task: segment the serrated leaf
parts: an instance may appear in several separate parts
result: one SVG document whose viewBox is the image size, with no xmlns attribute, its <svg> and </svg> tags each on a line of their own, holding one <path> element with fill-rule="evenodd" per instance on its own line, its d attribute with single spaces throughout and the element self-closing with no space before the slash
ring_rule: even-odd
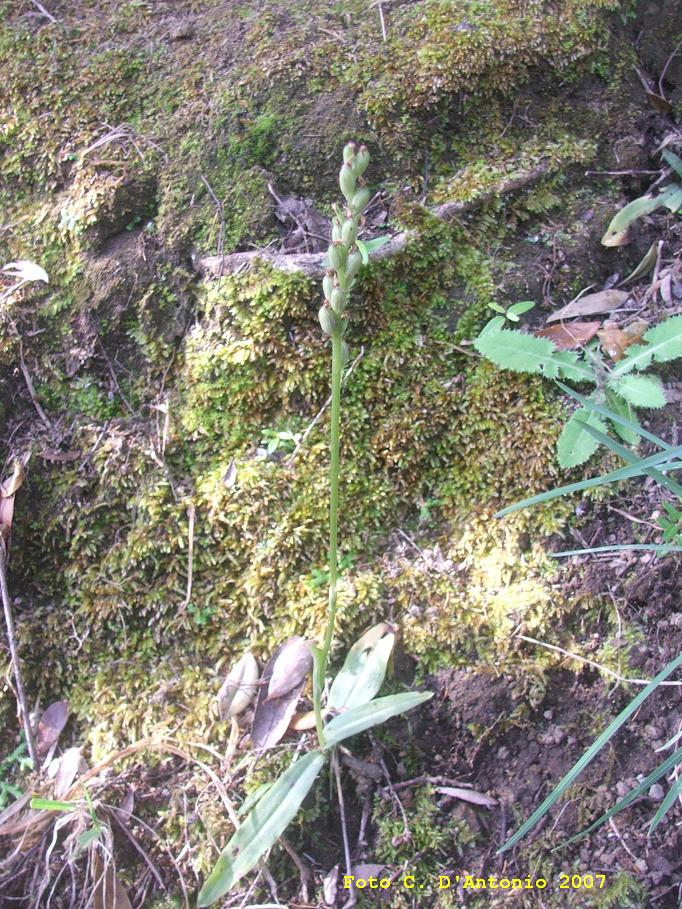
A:
<svg viewBox="0 0 682 909">
<path fill-rule="evenodd" d="M 198 909 L 209 906 L 223 896 L 246 874 L 253 869 L 262 856 L 275 844 L 290 822 L 294 818 L 325 763 L 325 757 L 321 752 L 313 751 L 296 761 L 285 772 L 257 802 L 222 852 L 212 872 L 202 887 L 197 900 Z"/>
<path fill-rule="evenodd" d="M 428 700 L 434 695 L 430 692 L 409 692 L 376 699 L 360 707 L 350 709 L 331 720 L 325 727 L 325 747 L 329 748 L 348 738 L 409 710 Z"/>
<path fill-rule="evenodd" d="M 312 664 L 312 655 L 308 644 L 301 636 L 293 636 L 285 642 L 278 654 L 273 666 L 267 692 L 267 700 L 281 697 L 301 684 L 307 676 Z"/>
<path fill-rule="evenodd" d="M 682 357 L 682 315 L 676 315 L 647 330 L 643 336 L 646 345 L 638 345 L 630 348 L 626 356 L 613 371 L 613 375 L 622 375 L 634 369 L 641 370 L 647 368 L 653 361 L 660 362 L 667 362 Z"/>
<path fill-rule="evenodd" d="M 585 428 L 586 423 L 605 432 L 606 426 L 599 416 L 593 411 L 586 408 L 581 408 L 574 412 L 564 427 L 557 442 L 557 450 L 559 466 L 566 469 L 578 466 L 588 460 L 595 452 L 600 445 L 589 433 Z"/>
<path fill-rule="evenodd" d="M 257 690 L 257 684 L 259 676 L 259 668 L 254 656 L 247 651 L 233 667 L 222 685 L 217 697 L 220 717 L 224 720 L 236 716 L 249 706 Z"/>
<path fill-rule="evenodd" d="M 629 228 L 634 221 L 652 212 L 662 206 L 666 206 L 674 200 L 678 193 L 682 194 L 682 190 L 673 183 L 656 196 L 649 194 L 634 200 L 619 211 L 609 225 L 601 241 L 602 245 L 610 247 L 625 245 L 628 241 L 628 234 Z"/>
<path fill-rule="evenodd" d="M 329 695 L 328 705 L 337 710 L 358 707 L 372 700 L 379 691 L 384 680 L 388 663 L 395 641 L 395 633 L 393 627 L 387 623 L 379 623 L 365 632 L 349 651 L 343 666 L 332 683 Z"/>
<path fill-rule="evenodd" d="M 636 407 L 659 408 L 665 406 L 666 400 L 664 389 L 660 379 L 654 376 L 648 376 L 627 374 L 623 376 L 611 378 L 608 383 L 608 387 L 629 403 Z"/>
<path fill-rule="evenodd" d="M 556 377 L 567 369 L 573 370 L 585 379 L 591 378 L 591 371 L 577 364 L 577 355 L 573 353 L 574 361 L 570 362 L 570 352 L 558 352 L 550 340 L 533 336 L 517 331 L 498 329 L 491 330 L 485 329 L 474 342 L 474 347 L 484 356 L 502 368 L 509 369 L 516 372 L 539 373 L 549 377 Z"/>
</svg>

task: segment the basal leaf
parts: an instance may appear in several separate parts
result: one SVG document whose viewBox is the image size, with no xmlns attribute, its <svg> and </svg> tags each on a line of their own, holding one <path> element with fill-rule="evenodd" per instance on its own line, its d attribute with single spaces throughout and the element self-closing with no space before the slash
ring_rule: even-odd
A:
<svg viewBox="0 0 682 909">
<path fill-rule="evenodd" d="M 591 372 L 585 367 L 579 367 L 576 354 L 568 351 L 558 352 L 550 340 L 510 330 L 486 328 L 474 342 L 474 347 L 484 356 L 502 368 L 525 373 L 539 373 L 549 377 L 557 377 L 560 371 L 563 376 L 568 368 L 584 380 L 591 378 Z"/>
<path fill-rule="evenodd" d="M 651 328 L 644 334 L 643 340 L 647 343 L 630 348 L 624 359 L 614 368 L 612 375 L 622 375 L 635 369 L 640 370 L 647 368 L 653 361 L 660 362 L 667 362 L 682 357 L 682 315 L 677 315 L 662 322 Z"/>
<path fill-rule="evenodd" d="M 428 700 L 433 696 L 431 692 L 410 692 L 385 697 L 373 700 L 363 706 L 350 709 L 331 720 L 325 727 L 325 739 L 326 747 L 330 747 L 373 726 L 378 725 L 395 716 L 403 713 Z"/>
<path fill-rule="evenodd" d="M 379 691 L 384 680 L 388 663 L 395 641 L 395 633 L 393 627 L 387 623 L 380 623 L 364 633 L 349 651 L 343 666 L 332 683 L 329 695 L 328 705 L 337 710 L 358 707 L 372 700 Z"/>
<path fill-rule="evenodd" d="M 589 424 L 606 432 L 606 426 L 599 416 L 593 411 L 587 408 L 581 408 L 573 413 L 560 434 L 557 444 L 558 463 L 563 468 L 572 468 L 585 462 L 593 455 L 599 446 L 597 440 L 592 437 L 586 429 L 584 424 Z"/>
<path fill-rule="evenodd" d="M 608 383 L 608 387 L 629 403 L 636 407 L 659 408 L 665 406 L 666 400 L 663 386 L 659 378 L 655 376 L 648 376 L 628 374 L 612 378 Z"/>
<path fill-rule="evenodd" d="M 640 428 L 637 416 L 631 404 L 624 400 L 613 392 L 607 390 L 607 399 L 612 412 L 610 420 L 616 432 L 624 442 L 632 446 L 637 446 L 639 442 L 640 436 L 635 427 Z"/>
<path fill-rule="evenodd" d="M 246 874 L 253 869 L 262 856 L 274 845 L 296 814 L 325 762 L 325 756 L 316 750 L 295 761 L 287 770 L 257 802 L 222 852 L 215 867 L 201 889 L 197 902 L 198 909 L 211 905 L 226 893 Z"/>
<path fill-rule="evenodd" d="M 680 178 L 682 178 L 682 158 L 667 149 L 662 152 L 662 156 L 668 165 L 674 169 Z"/>
<path fill-rule="evenodd" d="M 610 247 L 625 245 L 628 241 L 628 231 L 631 224 L 639 218 L 651 213 L 658 208 L 672 202 L 679 188 L 673 183 L 656 196 L 649 194 L 634 200 L 619 211 L 609 225 L 606 232 L 601 241 L 603 245 Z"/>
</svg>

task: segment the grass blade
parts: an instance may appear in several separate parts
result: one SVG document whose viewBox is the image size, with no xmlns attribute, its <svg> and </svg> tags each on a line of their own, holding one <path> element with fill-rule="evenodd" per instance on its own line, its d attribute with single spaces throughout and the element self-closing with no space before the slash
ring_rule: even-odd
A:
<svg viewBox="0 0 682 909">
<path fill-rule="evenodd" d="M 649 787 L 667 773 L 669 769 L 682 761 L 682 747 L 666 759 L 639 784 L 635 787 L 622 799 L 613 806 L 596 821 L 588 827 L 556 848 L 563 848 L 584 838 L 612 817 L 627 807 L 638 798 L 648 792 Z"/>
<path fill-rule="evenodd" d="M 609 725 L 591 745 L 563 778 L 550 794 L 511 838 L 507 840 L 499 850 L 497 854 L 507 851 L 526 835 L 561 797 L 576 779 L 615 734 L 635 712 L 639 707 L 656 689 L 663 680 L 682 664 L 682 653 L 676 659 L 667 664 L 664 668 L 626 707 Z"/>
<path fill-rule="evenodd" d="M 649 551 L 664 554 L 675 552 L 682 552 L 682 547 L 671 544 L 618 544 L 618 545 L 595 547 L 591 548 L 561 551 L 556 553 L 549 553 L 550 557 L 555 558 L 608 552 L 627 551 Z"/>
<path fill-rule="evenodd" d="M 648 831 L 649 836 L 653 833 L 677 799 L 682 792 L 682 775 L 674 781 L 651 822 Z M 682 762 L 682 757 L 679 761 Z"/>
<path fill-rule="evenodd" d="M 639 426 L 639 425 L 625 418 L 611 410 L 582 395 L 560 381 L 557 381 L 557 385 L 563 392 L 571 397 L 583 406 L 596 412 L 607 419 L 624 427 L 656 445 L 663 450 L 670 450 L 671 446 L 663 440 Z"/>
<path fill-rule="evenodd" d="M 682 446 L 677 446 L 642 459 L 630 466 L 618 469 L 597 477 L 556 488 L 533 496 L 505 508 L 495 514 L 497 518 L 502 517 L 528 506 L 543 503 L 565 495 L 622 480 L 629 479 L 646 474 L 647 468 L 665 463 L 666 469 L 680 469 L 677 463 L 666 463 L 672 458 L 682 456 Z"/>
</svg>

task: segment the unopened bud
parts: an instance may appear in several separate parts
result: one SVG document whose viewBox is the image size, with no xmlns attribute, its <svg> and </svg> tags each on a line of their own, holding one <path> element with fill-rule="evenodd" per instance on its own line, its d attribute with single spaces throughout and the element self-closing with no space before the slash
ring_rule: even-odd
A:
<svg viewBox="0 0 682 909">
<path fill-rule="evenodd" d="M 332 241 L 336 243 L 337 242 L 342 242 L 342 231 L 341 224 L 339 220 L 335 218 L 332 224 Z"/>
<path fill-rule="evenodd" d="M 337 273 L 345 268 L 348 253 L 346 248 L 342 245 L 334 244 L 328 248 L 328 258 L 331 268 L 335 270 Z"/>
<path fill-rule="evenodd" d="M 361 213 L 369 202 L 370 195 L 368 187 L 362 187 L 355 192 L 350 201 L 351 208 L 355 214 Z"/>
<path fill-rule="evenodd" d="M 362 257 L 359 251 L 351 252 L 348 257 L 345 271 L 346 277 L 349 282 L 353 280 L 358 273 L 362 263 Z"/>
<path fill-rule="evenodd" d="M 351 218 L 344 221 L 341 232 L 341 238 L 343 243 L 349 248 L 355 241 L 358 229 L 355 220 Z"/>
<path fill-rule="evenodd" d="M 323 330 L 327 335 L 331 336 L 340 328 L 340 321 L 338 317 L 330 307 L 324 305 L 319 309 L 318 316 L 320 324 Z"/>
<path fill-rule="evenodd" d="M 356 155 L 353 162 L 353 171 L 356 177 L 362 176 L 369 165 L 370 157 L 367 147 L 362 145 Z"/>
<path fill-rule="evenodd" d="M 350 163 L 352 162 L 357 150 L 357 146 L 354 142 L 350 142 L 345 145 L 343 152 L 343 157 L 344 163 Z"/>
<path fill-rule="evenodd" d="M 349 202 L 353 197 L 356 190 L 356 178 L 354 174 L 353 169 L 350 164 L 346 163 L 342 167 L 339 174 L 339 185 L 344 196 Z"/>
<path fill-rule="evenodd" d="M 326 300 L 330 300 L 334 288 L 334 284 L 333 275 L 327 273 L 323 279 L 322 283 L 324 296 Z"/>
<path fill-rule="evenodd" d="M 343 289 L 339 285 L 333 289 L 330 299 L 333 310 L 340 315 L 342 314 L 346 304 L 346 295 Z"/>
</svg>

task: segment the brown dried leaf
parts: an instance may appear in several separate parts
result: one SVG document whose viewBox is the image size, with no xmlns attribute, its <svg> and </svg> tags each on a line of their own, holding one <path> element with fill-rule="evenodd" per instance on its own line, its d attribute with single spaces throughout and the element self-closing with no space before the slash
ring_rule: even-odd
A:
<svg viewBox="0 0 682 909">
<path fill-rule="evenodd" d="M 559 350 L 567 350 L 582 346 L 594 337 L 602 324 L 598 321 L 590 322 L 576 322 L 568 324 L 560 324 L 549 326 L 539 331 L 535 332 L 536 336 L 546 338 L 552 341 Z"/>
<path fill-rule="evenodd" d="M 307 731 L 315 728 L 316 724 L 315 711 L 306 711 L 308 712 L 294 714 L 289 727 L 290 731 Z"/>
<path fill-rule="evenodd" d="M 248 650 L 233 667 L 222 685 L 217 697 L 220 718 L 225 720 L 235 716 L 244 711 L 251 702 L 256 692 L 259 675 L 259 668 L 255 658 Z"/>
<path fill-rule="evenodd" d="M 94 884 L 93 901 L 93 909 L 133 909 L 127 894 L 117 877 L 112 859 L 105 865 L 98 848 L 94 848 L 92 855 L 92 872 Z"/>
<path fill-rule="evenodd" d="M 615 361 L 622 359 L 628 346 L 639 341 L 648 327 L 648 323 L 641 321 L 633 324 L 624 330 L 620 329 L 613 323 L 606 322 L 604 328 L 596 333 L 604 351 Z"/>
<path fill-rule="evenodd" d="M 440 794 L 485 807 L 492 808 L 498 804 L 497 800 L 485 794 L 475 790 L 456 787 L 436 786 L 436 791 Z"/>
<path fill-rule="evenodd" d="M 13 467 L 13 472 L 11 476 L 2 482 L 0 486 L 0 497 L 7 498 L 13 496 L 22 484 L 25 476 L 23 464 L 19 461 L 15 461 Z"/>
<path fill-rule="evenodd" d="M 267 699 L 279 698 L 300 684 L 306 677 L 312 666 L 312 655 L 308 645 L 304 639 L 299 636 L 292 636 L 283 646 L 273 666 L 271 679 L 268 686 Z"/>
<path fill-rule="evenodd" d="M 269 698 L 267 693 L 274 666 L 285 645 L 281 645 L 276 651 L 264 670 L 256 704 L 253 721 L 251 735 L 253 746 L 258 749 L 271 747 L 279 742 L 286 732 L 289 726 L 305 683 L 305 679 L 301 680 L 298 685 L 280 697 Z"/>
<path fill-rule="evenodd" d="M 43 713 L 39 722 L 36 740 L 36 746 L 40 757 L 44 756 L 57 741 L 68 719 L 69 712 L 67 701 L 63 700 L 49 705 Z"/>
<path fill-rule="evenodd" d="M 87 765 L 82 757 L 80 748 L 73 747 L 66 750 L 59 760 L 56 771 L 54 783 L 54 798 L 60 800 L 64 798 L 71 788 L 77 775 L 87 770 Z"/>
<path fill-rule="evenodd" d="M 624 305 L 629 297 L 628 292 L 611 289 L 589 294 L 572 301 L 564 307 L 554 313 L 547 319 L 547 323 L 573 318 L 579 316 L 593 315 L 612 311 Z"/>
</svg>

